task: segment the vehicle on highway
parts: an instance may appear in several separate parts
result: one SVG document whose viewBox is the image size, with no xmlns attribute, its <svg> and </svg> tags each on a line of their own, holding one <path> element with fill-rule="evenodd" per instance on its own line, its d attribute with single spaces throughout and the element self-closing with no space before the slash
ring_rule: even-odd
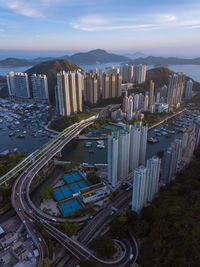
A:
<svg viewBox="0 0 200 267">
<path fill-rule="evenodd" d="M 129 258 L 131 261 L 133 259 L 134 255 L 132 253 Z"/>
<path fill-rule="evenodd" d="M 38 240 L 41 242 L 42 242 L 41 238 L 39 236 Z"/>
<path fill-rule="evenodd" d="M 56 219 L 54 218 L 52 218 L 52 221 L 56 222 Z"/>
</svg>

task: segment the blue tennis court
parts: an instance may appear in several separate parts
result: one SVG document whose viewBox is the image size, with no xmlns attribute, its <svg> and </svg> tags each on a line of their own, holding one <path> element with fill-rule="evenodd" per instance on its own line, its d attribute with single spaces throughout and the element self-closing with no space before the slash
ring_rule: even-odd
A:
<svg viewBox="0 0 200 267">
<path fill-rule="evenodd" d="M 74 181 L 72 177 L 70 177 L 72 176 L 68 174 L 64 176 L 64 178 L 68 185 L 69 184 L 74 182 Z"/>
<path fill-rule="evenodd" d="M 82 189 L 88 187 L 88 185 L 83 181 L 82 181 L 78 183 L 79 187 Z"/>
<path fill-rule="evenodd" d="M 69 197 L 73 195 L 72 194 L 67 186 L 63 187 L 62 186 L 62 190 L 61 188 L 63 194 L 65 197 Z"/>
<path fill-rule="evenodd" d="M 73 192 L 74 193 L 78 193 L 80 190 L 79 186 L 76 184 L 71 184 L 70 187 Z"/>
<path fill-rule="evenodd" d="M 78 210 L 82 209 L 81 208 L 79 204 L 76 200 L 71 201 L 69 202 L 71 207 L 74 211 Z"/>
<path fill-rule="evenodd" d="M 60 208 L 65 216 L 68 216 L 72 211 L 68 204 L 69 203 L 64 203 L 60 205 Z"/>
<path fill-rule="evenodd" d="M 75 173 L 72 173 L 72 177 L 73 177 L 75 181 L 79 181 L 83 179 L 82 178 L 77 172 L 73 172 Z"/>
<path fill-rule="evenodd" d="M 60 200 L 64 198 L 60 190 L 58 188 L 56 191 L 55 189 L 53 193 L 56 200 Z"/>
</svg>

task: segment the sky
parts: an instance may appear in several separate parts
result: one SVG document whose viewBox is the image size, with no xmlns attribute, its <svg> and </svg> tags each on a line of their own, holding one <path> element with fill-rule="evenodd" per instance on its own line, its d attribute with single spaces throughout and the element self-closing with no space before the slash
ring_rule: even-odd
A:
<svg viewBox="0 0 200 267">
<path fill-rule="evenodd" d="M 0 0 L 0 50 L 16 50 L 47 51 L 44 56 L 58 52 L 70 54 L 81 51 L 86 51 L 98 48 L 104 49 L 110 52 L 114 52 L 123 54 L 128 53 L 133 53 L 138 51 L 148 55 L 163 55 L 200 56 L 200 0 L 194 0 L 97 0 Z"/>
</svg>

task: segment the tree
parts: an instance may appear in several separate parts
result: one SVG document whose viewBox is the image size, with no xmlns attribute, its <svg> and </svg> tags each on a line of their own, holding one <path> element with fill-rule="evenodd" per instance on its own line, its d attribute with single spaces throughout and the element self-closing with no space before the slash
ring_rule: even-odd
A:
<svg viewBox="0 0 200 267">
<path fill-rule="evenodd" d="M 114 252 L 115 254 L 117 250 L 116 248 L 113 240 L 106 236 L 100 236 L 102 237 L 97 237 L 97 238 L 93 240 L 92 245 L 93 248 L 97 253 L 100 257 L 104 257 L 108 258 L 112 256 L 113 256 Z"/>
<path fill-rule="evenodd" d="M 164 155 L 164 151 L 162 150 L 157 152 L 157 156 L 161 159 L 162 159 Z"/>
<path fill-rule="evenodd" d="M 93 184 L 97 184 L 101 182 L 101 180 L 99 176 L 98 177 L 95 171 L 91 172 L 86 174 L 88 175 L 86 176 L 88 181 L 93 185 Z"/>
<path fill-rule="evenodd" d="M 45 258 L 42 263 L 42 267 L 49 267 L 50 265 L 50 259 L 49 258 Z"/>
<path fill-rule="evenodd" d="M 79 230 L 79 224 L 75 222 L 76 223 L 72 223 L 64 222 L 63 226 L 66 233 L 70 236 L 74 234 L 77 234 Z"/>
<path fill-rule="evenodd" d="M 40 195 L 43 200 L 47 200 L 52 198 L 53 190 L 53 186 L 49 185 L 47 185 L 43 190 L 42 188 Z"/>
<path fill-rule="evenodd" d="M 110 226 L 110 232 L 116 236 L 124 236 L 127 230 L 127 218 L 125 214 L 121 211 L 118 211 L 112 218 L 112 220 Z"/>
</svg>

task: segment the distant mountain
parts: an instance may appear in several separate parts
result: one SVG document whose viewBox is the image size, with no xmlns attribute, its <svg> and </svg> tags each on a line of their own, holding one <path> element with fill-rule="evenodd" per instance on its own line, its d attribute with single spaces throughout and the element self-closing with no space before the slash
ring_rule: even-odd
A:
<svg viewBox="0 0 200 267">
<path fill-rule="evenodd" d="M 49 93 L 50 101 L 53 105 L 55 103 L 54 88 L 56 84 L 56 80 L 57 72 L 62 71 L 60 70 L 69 71 L 73 71 L 81 68 L 76 65 L 70 61 L 65 59 L 56 59 L 54 60 L 46 61 L 39 64 L 25 71 L 25 72 L 30 76 L 35 73 L 38 74 L 43 74 L 47 75 L 48 81 Z"/>
<path fill-rule="evenodd" d="M 137 52 L 133 53 L 127 53 L 123 55 L 131 59 L 144 58 L 146 57 L 146 55 L 140 52 Z"/>
<path fill-rule="evenodd" d="M 64 56 L 61 58 L 66 58 L 70 60 L 76 64 L 82 65 L 97 64 L 102 64 L 112 62 L 125 62 L 130 60 L 130 58 L 124 56 L 118 55 L 111 53 L 109 53 L 104 50 L 100 49 L 95 49 L 97 50 L 92 50 L 88 52 L 85 52 L 77 53 L 71 56 Z"/>
<path fill-rule="evenodd" d="M 113 62 L 125 62 L 130 61 L 130 58 L 124 56 L 118 55 L 112 53 L 108 53 L 104 50 L 98 49 L 87 52 L 77 53 L 71 56 L 65 55 L 59 58 L 64 59 L 68 59 L 76 64 L 83 65 L 95 64 L 99 64 Z M 56 58 L 46 57 L 40 57 L 32 60 L 13 58 L 8 58 L 1 61 L 0 62 L 0 67 L 9 67 L 28 66 L 33 66 L 41 62 L 42 62 L 55 59 Z"/>
<path fill-rule="evenodd" d="M 157 57 L 150 56 L 143 58 L 141 57 L 134 60 L 132 60 L 128 63 L 136 65 L 139 64 L 152 65 L 161 66 L 174 65 L 191 64 L 196 65 L 200 65 L 200 56 L 199 58 L 191 59 L 187 59 L 172 57 L 165 58 L 163 57 Z"/>
<path fill-rule="evenodd" d="M 13 67 L 26 66 L 30 66 L 34 64 L 32 60 L 21 59 L 15 58 L 9 58 L 5 59 L 1 61 L 0 62 L 0 67 Z"/>
</svg>

